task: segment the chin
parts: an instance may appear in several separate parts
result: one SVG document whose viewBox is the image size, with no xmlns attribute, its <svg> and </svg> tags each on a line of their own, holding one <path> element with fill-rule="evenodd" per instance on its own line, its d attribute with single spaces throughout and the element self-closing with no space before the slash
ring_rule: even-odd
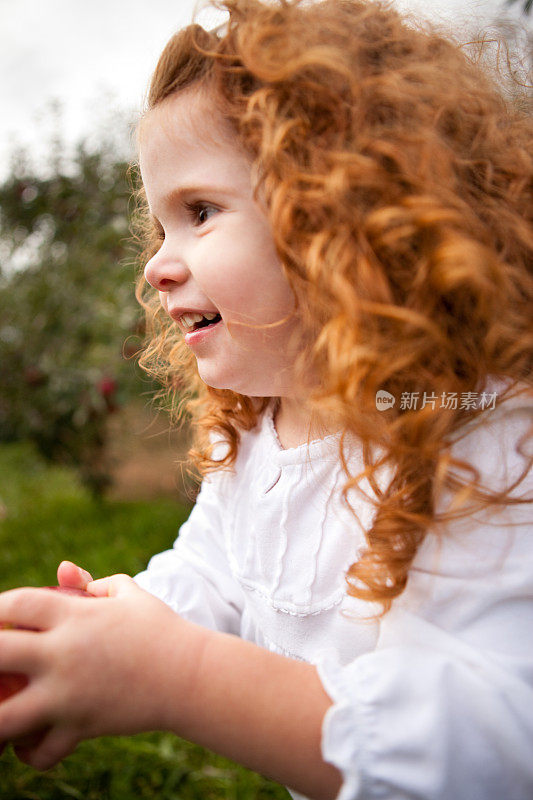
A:
<svg viewBox="0 0 533 800">
<path fill-rule="evenodd" d="M 202 381 L 211 388 L 221 390 L 229 390 L 244 396 L 257 398 L 279 396 L 287 393 L 287 382 L 283 380 L 283 375 L 275 375 L 275 368 L 266 365 L 261 374 L 252 376 L 248 375 L 244 376 L 241 369 L 240 374 L 228 370 L 224 371 L 219 368 L 210 369 L 210 365 L 197 363 L 198 373 Z"/>
<path fill-rule="evenodd" d="M 237 377 L 229 371 L 221 370 L 220 365 L 209 363 L 204 363 L 197 361 L 198 374 L 202 381 L 208 386 L 214 389 L 225 390 L 230 390 L 241 393 L 242 379 L 240 382 Z"/>
<path fill-rule="evenodd" d="M 214 389 L 221 390 L 231 391 L 244 396 L 255 397 L 261 397 L 269 395 L 269 393 L 266 395 L 257 390 L 257 387 L 252 387 L 244 382 L 227 378 L 227 380 L 220 376 L 215 376 L 199 369 L 199 375 L 202 381 L 208 386 Z"/>
</svg>

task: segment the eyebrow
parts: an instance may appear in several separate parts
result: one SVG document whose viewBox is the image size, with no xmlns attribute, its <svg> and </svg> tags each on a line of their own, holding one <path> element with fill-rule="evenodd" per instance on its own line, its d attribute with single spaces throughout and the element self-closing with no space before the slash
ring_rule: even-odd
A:
<svg viewBox="0 0 533 800">
<path fill-rule="evenodd" d="M 189 185 L 185 185 L 170 191 L 162 198 L 161 203 L 162 207 L 169 207 L 179 202 L 185 197 L 192 195 L 197 195 L 201 197 L 206 194 L 205 200 L 209 194 L 214 194 L 224 195 L 234 197 L 239 193 L 230 187 L 226 187 L 207 184 L 193 184 Z"/>
</svg>

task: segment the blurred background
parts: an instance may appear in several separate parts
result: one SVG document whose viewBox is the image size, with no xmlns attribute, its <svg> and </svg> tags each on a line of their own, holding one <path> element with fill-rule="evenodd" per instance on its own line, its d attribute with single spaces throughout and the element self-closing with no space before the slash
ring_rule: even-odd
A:
<svg viewBox="0 0 533 800">
<path fill-rule="evenodd" d="M 115 572 L 137 573 L 145 566 L 151 554 L 169 547 L 189 511 L 194 489 L 184 465 L 188 439 L 187 430 L 171 431 L 167 416 L 152 403 L 155 387 L 136 365 L 135 356 L 142 339 L 143 322 L 133 294 L 138 255 L 129 230 L 135 175 L 128 167 L 135 154 L 133 134 L 151 74 L 163 45 L 175 30 L 192 20 L 193 0 L 91 0 L 0 0 L 0 491 L 0 591 L 19 585 L 54 584 L 57 564 L 63 557 L 79 562 L 97 577 Z M 9 748 L 0 759 L 0 800 L 142 798 L 289 798 L 284 789 L 168 734 L 153 735 L 85 743 L 60 766 L 41 776 L 18 762 Z M 429 16 L 464 42 L 483 31 L 506 39 L 518 54 L 511 59 L 511 69 L 523 76 L 519 60 L 530 58 L 531 0 L 395 0 L 400 8 L 422 18 Z M 198 19 L 209 28 L 225 19 L 219 12 L 203 8 Z"/>
<path fill-rule="evenodd" d="M 149 404 L 154 387 L 136 366 L 134 357 L 142 338 L 142 320 L 134 295 L 136 251 L 129 230 L 135 176 L 127 170 L 134 153 L 134 132 L 151 72 L 166 41 L 175 30 L 192 20 L 193 2 L 128 2 L 127 14 L 120 0 L 95 0 L 90 4 L 65 0 L 0 0 L 0 263 L 0 363 L 3 369 L 0 390 L 0 443 L 27 441 L 46 461 L 72 467 L 94 497 L 152 497 L 163 495 L 185 498 L 184 471 L 175 462 L 186 450 L 186 432 L 169 434 L 168 421 Z M 204 10 L 199 16 L 208 27 L 220 22 L 220 13 Z"/>
</svg>

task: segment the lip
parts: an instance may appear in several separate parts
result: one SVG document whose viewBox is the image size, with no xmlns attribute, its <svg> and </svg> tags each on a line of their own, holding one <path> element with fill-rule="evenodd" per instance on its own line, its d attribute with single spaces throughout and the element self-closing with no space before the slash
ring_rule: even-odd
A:
<svg viewBox="0 0 533 800">
<path fill-rule="evenodd" d="M 184 340 L 187 345 L 192 348 L 197 345 L 204 342 L 205 340 L 214 335 L 221 324 L 223 320 L 219 320 L 213 324 L 208 325 L 197 330 L 190 332 L 184 334 Z"/>
</svg>

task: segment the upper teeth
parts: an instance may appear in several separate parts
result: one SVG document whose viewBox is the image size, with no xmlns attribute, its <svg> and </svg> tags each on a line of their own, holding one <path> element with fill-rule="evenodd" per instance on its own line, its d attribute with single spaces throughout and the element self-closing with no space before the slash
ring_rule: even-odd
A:
<svg viewBox="0 0 533 800">
<path fill-rule="evenodd" d="M 194 313 L 188 313 L 184 314 L 180 317 L 180 321 L 182 325 L 186 332 L 192 331 L 197 324 L 202 321 L 204 317 L 209 321 L 213 320 L 217 316 L 217 312 L 208 312 L 204 314 Z"/>
</svg>

